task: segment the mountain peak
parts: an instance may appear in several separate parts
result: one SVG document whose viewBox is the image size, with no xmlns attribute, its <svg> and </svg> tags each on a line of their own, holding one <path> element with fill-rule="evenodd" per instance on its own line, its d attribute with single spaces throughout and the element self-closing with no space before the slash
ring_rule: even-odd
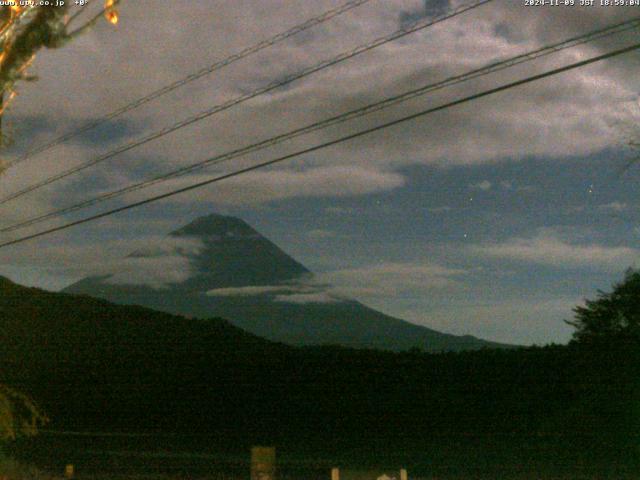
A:
<svg viewBox="0 0 640 480">
<path fill-rule="evenodd" d="M 212 214 L 200 217 L 183 227 L 171 233 L 171 235 L 178 236 L 249 236 L 259 235 L 258 232 L 242 220 L 236 217 L 217 214 Z"/>
<path fill-rule="evenodd" d="M 138 304 L 170 313 L 202 318 L 216 317 L 227 318 L 235 325 L 255 334 L 269 339 L 299 345 L 336 344 L 359 347 L 404 350 L 416 346 L 433 351 L 475 349 L 485 346 L 499 346 L 469 337 L 458 337 L 438 332 L 391 317 L 352 300 L 315 294 L 301 281 L 310 271 L 242 220 L 231 216 L 213 214 L 198 218 L 170 234 L 178 243 L 182 240 L 195 240 L 200 246 L 176 263 L 176 254 L 167 258 L 159 257 L 142 258 L 141 268 L 149 269 L 149 277 L 135 283 L 111 283 L 103 278 L 89 277 L 66 288 L 64 292 L 94 295 L 114 302 L 129 305 Z M 184 275 L 164 289 L 157 289 L 150 280 L 157 271 L 148 267 L 159 261 L 159 269 L 171 268 Z M 128 278 L 126 271 L 120 278 Z"/>
</svg>

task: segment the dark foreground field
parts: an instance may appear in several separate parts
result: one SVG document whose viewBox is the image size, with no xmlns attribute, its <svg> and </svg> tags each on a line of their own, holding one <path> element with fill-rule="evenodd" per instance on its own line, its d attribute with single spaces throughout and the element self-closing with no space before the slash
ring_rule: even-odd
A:
<svg viewBox="0 0 640 480">
<path fill-rule="evenodd" d="M 603 479 L 638 479 L 638 463 L 604 461 L 577 455 L 574 449 L 554 439 L 531 439 L 479 438 L 459 437 L 427 441 L 423 451 L 402 451 L 402 445 L 394 445 L 354 449 L 333 453 L 305 454 L 282 448 L 278 450 L 278 479 L 329 480 L 332 467 L 338 466 L 343 469 L 395 471 L 401 467 L 408 468 L 409 478 L 432 479 Z M 22 460 L 36 465 L 49 475 L 61 477 L 66 463 L 74 463 L 78 480 L 122 479 L 176 479 L 193 478 L 226 479 L 249 479 L 249 452 L 211 451 L 206 450 L 206 438 L 190 439 L 191 442 L 202 442 L 202 450 L 189 452 L 182 450 L 179 445 L 170 446 L 167 441 L 131 439 L 63 438 L 44 435 L 37 441 L 14 450 Z"/>
<path fill-rule="evenodd" d="M 491 435 L 432 436 L 421 441 L 399 438 L 379 441 L 363 438 L 360 446 L 336 439 L 335 443 L 325 445 L 306 451 L 293 445 L 277 446 L 278 478 L 284 480 L 294 479 L 329 480 L 332 466 L 344 469 L 390 471 L 406 468 L 410 478 L 439 479 L 639 479 L 640 463 L 633 455 L 633 448 L 624 453 L 611 450 L 619 447 L 588 435 L 569 439 L 560 434 L 529 437 L 496 433 Z M 244 450 L 235 446 L 224 447 L 224 439 L 215 436 L 197 435 L 100 436 L 43 433 L 38 439 L 19 442 L 12 447 L 12 455 L 39 468 L 48 475 L 61 477 L 66 464 L 74 464 L 77 480 L 126 479 L 248 479 L 250 468 L 250 445 Z"/>
<path fill-rule="evenodd" d="M 251 445 L 277 446 L 279 479 L 329 479 L 331 467 L 366 469 L 372 467 L 408 469 L 410 478 L 441 479 L 640 479 L 640 453 L 638 383 L 638 349 L 630 345 L 589 348 L 576 346 L 434 355 L 418 353 L 386 354 L 329 348 L 295 353 L 286 364 L 265 360 L 218 374 L 216 383 L 179 403 L 177 393 L 165 398 L 159 395 L 169 386 L 178 390 L 181 384 L 128 384 L 138 401 L 155 409 L 120 410 L 123 397 L 111 398 L 104 386 L 92 391 L 91 384 L 57 385 L 69 398 L 52 394 L 51 390 L 41 390 L 41 402 L 53 418 L 49 432 L 12 444 L 10 454 L 59 477 L 68 463 L 75 464 L 78 479 L 123 478 L 248 478 Z M 64 431 L 104 432 L 108 435 L 76 435 Z M 163 411 L 163 428 L 149 428 Z M 83 397 L 91 400 L 81 409 Z M 295 376 L 286 373 L 295 368 Z"/>
</svg>

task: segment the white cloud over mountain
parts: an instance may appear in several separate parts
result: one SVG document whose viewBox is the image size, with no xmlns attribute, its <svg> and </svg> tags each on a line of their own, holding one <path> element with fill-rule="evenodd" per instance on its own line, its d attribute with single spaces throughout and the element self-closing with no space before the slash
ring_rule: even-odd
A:
<svg viewBox="0 0 640 480">
<path fill-rule="evenodd" d="M 312 302 L 323 303 L 339 301 L 341 299 L 361 299 L 374 298 L 378 300 L 403 295 L 408 293 L 426 295 L 434 289 L 443 289 L 462 286 L 460 281 L 467 271 L 459 269 L 453 269 L 434 264 L 418 264 L 386 263 L 381 264 L 325 272 L 302 278 L 295 282 L 279 285 L 234 287 L 210 290 L 206 295 L 223 297 L 228 296 L 250 296 L 268 294 L 275 294 L 275 301 L 298 303 L 307 303 Z"/>
</svg>

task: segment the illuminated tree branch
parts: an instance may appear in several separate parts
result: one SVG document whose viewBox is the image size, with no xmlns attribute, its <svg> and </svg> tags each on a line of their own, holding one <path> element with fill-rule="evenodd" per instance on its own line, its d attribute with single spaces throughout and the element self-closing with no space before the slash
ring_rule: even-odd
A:
<svg viewBox="0 0 640 480">
<path fill-rule="evenodd" d="M 32 436 L 36 434 L 39 427 L 47 423 L 48 419 L 39 409 L 31 399 L 25 395 L 7 386 L 0 384 L 0 441 L 14 440 L 19 437 L 26 436 Z"/>
<path fill-rule="evenodd" d="M 112 23 L 118 23 L 118 13 L 116 8 L 121 0 L 105 0 L 104 9 L 81 26 L 70 32 L 69 27 L 71 22 L 76 16 L 70 19 L 68 15 L 69 8 L 66 4 L 58 6 L 27 6 L 23 7 L 17 5 L 0 7 L 0 117 L 15 95 L 14 86 L 19 81 L 31 81 L 37 78 L 29 75 L 27 71 L 35 56 L 43 48 L 60 48 L 91 28 L 104 16 Z"/>
</svg>

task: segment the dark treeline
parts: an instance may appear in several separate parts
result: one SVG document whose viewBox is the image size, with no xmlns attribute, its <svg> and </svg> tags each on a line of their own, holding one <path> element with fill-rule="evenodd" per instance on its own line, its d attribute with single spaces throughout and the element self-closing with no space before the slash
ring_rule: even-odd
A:
<svg viewBox="0 0 640 480">
<path fill-rule="evenodd" d="M 488 463 L 522 465 L 553 465 L 570 473 L 575 468 L 612 469 L 620 474 L 637 466 L 640 424 L 639 350 L 637 341 L 609 340 L 586 344 L 439 354 L 427 354 L 416 351 L 397 353 L 331 347 L 295 348 L 268 342 L 241 331 L 222 320 L 190 320 L 136 307 L 118 306 L 87 297 L 49 293 L 0 281 L 0 380 L 30 394 L 52 419 L 51 429 L 77 431 L 182 433 L 194 435 L 194 446 L 181 439 L 181 449 L 196 448 L 198 434 L 207 434 L 210 448 L 234 449 L 245 451 L 250 444 L 276 444 L 281 450 L 338 459 L 347 452 L 353 461 L 360 450 L 367 461 L 394 462 L 418 470 L 432 470 L 457 461 L 459 467 L 480 468 Z"/>
</svg>

